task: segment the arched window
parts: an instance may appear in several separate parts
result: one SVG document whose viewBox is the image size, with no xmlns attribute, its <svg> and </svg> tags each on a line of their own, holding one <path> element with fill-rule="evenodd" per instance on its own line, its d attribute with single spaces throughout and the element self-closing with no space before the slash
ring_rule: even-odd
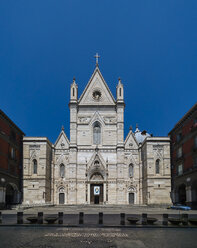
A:
<svg viewBox="0 0 197 248">
<path fill-rule="evenodd" d="M 129 167 L 129 177 L 133 177 L 134 167 L 133 169 L 133 164 L 130 164 Z"/>
<path fill-rule="evenodd" d="M 65 175 L 65 168 L 64 164 L 61 164 L 60 167 L 60 177 L 64 177 Z"/>
<path fill-rule="evenodd" d="M 100 144 L 101 142 L 101 127 L 99 122 L 95 122 L 94 126 L 93 127 L 93 144 Z"/>
<path fill-rule="evenodd" d="M 156 168 L 156 174 L 159 174 L 160 172 L 160 160 L 158 159 L 157 158 L 155 166 Z"/>
<path fill-rule="evenodd" d="M 121 96 L 121 89 L 120 87 L 119 92 L 120 98 Z"/>
<path fill-rule="evenodd" d="M 73 98 L 75 95 L 75 89 L 74 88 L 72 89 L 73 93 Z"/>
<path fill-rule="evenodd" d="M 37 174 L 37 160 L 35 158 L 33 161 L 33 174 Z"/>
</svg>

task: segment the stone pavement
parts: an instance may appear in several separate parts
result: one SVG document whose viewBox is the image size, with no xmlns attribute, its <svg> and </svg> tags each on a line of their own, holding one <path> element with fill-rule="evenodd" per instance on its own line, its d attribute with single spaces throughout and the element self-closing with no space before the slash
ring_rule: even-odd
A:
<svg viewBox="0 0 197 248">
<path fill-rule="evenodd" d="M 100 228 L 101 229 L 93 228 L 52 228 L 48 227 L 44 228 L 24 227 L 16 228 L 18 227 L 0 227 L 0 248 L 6 248 L 4 247 L 15 248 L 89 248 L 192 248 L 196 247 L 196 229 L 150 229 L 126 229 L 112 228 L 108 229 Z"/>
</svg>

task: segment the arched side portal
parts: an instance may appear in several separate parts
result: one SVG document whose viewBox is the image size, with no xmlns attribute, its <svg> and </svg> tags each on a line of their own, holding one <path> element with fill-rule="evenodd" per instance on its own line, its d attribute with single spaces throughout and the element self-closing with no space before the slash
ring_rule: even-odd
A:
<svg viewBox="0 0 197 248">
<path fill-rule="evenodd" d="M 136 203 L 136 191 L 135 187 L 132 186 L 128 188 L 128 203 L 131 204 L 131 205 Z"/>
<path fill-rule="evenodd" d="M 59 204 L 64 204 L 65 202 L 65 192 L 63 191 L 65 191 L 63 187 L 62 186 L 59 190 Z"/>
</svg>

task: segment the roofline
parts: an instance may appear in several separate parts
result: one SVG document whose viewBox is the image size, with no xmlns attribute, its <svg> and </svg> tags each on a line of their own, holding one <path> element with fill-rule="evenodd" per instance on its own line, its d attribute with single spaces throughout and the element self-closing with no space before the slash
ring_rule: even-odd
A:
<svg viewBox="0 0 197 248">
<path fill-rule="evenodd" d="M 169 135 L 175 130 L 179 127 L 180 127 L 183 122 L 196 110 L 197 110 L 197 103 L 195 103 L 186 113 L 175 125 L 174 128 L 167 134 Z"/>
<path fill-rule="evenodd" d="M 114 97 L 106 82 L 105 81 L 104 77 L 102 75 L 100 70 L 98 66 L 97 65 L 92 75 L 87 84 L 80 97 L 79 96 L 78 104 L 80 104 L 81 100 L 85 94 L 85 93 L 89 86 L 93 78 L 97 71 L 98 71 L 98 72 L 100 75 L 106 87 L 109 92 L 109 93 L 111 96 L 115 106 L 116 102 Z"/>
<path fill-rule="evenodd" d="M 46 142 L 50 144 L 52 146 L 53 145 L 49 140 L 47 137 L 39 137 L 25 136 L 27 137 L 23 137 L 23 143 L 26 142 Z"/>
<path fill-rule="evenodd" d="M 0 109 L 0 115 L 2 116 L 12 125 L 20 132 L 21 132 L 22 135 L 26 135 L 25 134 L 12 120 Z"/>
<path fill-rule="evenodd" d="M 150 136 L 146 137 L 142 143 L 141 144 L 142 147 L 145 143 L 150 142 L 170 142 L 170 137 L 164 136 L 157 136 L 149 137 Z"/>
</svg>

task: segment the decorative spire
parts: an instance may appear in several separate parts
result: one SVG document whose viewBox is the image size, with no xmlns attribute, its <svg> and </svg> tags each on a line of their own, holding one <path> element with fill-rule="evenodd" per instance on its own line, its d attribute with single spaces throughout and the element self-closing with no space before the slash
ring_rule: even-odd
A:
<svg viewBox="0 0 197 248">
<path fill-rule="evenodd" d="M 129 128 L 132 132 L 132 126 L 131 126 Z"/>
<path fill-rule="evenodd" d="M 138 124 L 136 122 L 136 128 L 135 133 L 140 132 L 140 130 L 138 128 Z"/>
<path fill-rule="evenodd" d="M 61 130 L 64 131 L 64 126 L 62 124 Z"/>
<path fill-rule="evenodd" d="M 98 59 L 100 58 L 100 54 L 99 56 L 97 52 L 95 56 L 94 56 L 96 59 L 96 66 L 98 66 Z"/>
</svg>

